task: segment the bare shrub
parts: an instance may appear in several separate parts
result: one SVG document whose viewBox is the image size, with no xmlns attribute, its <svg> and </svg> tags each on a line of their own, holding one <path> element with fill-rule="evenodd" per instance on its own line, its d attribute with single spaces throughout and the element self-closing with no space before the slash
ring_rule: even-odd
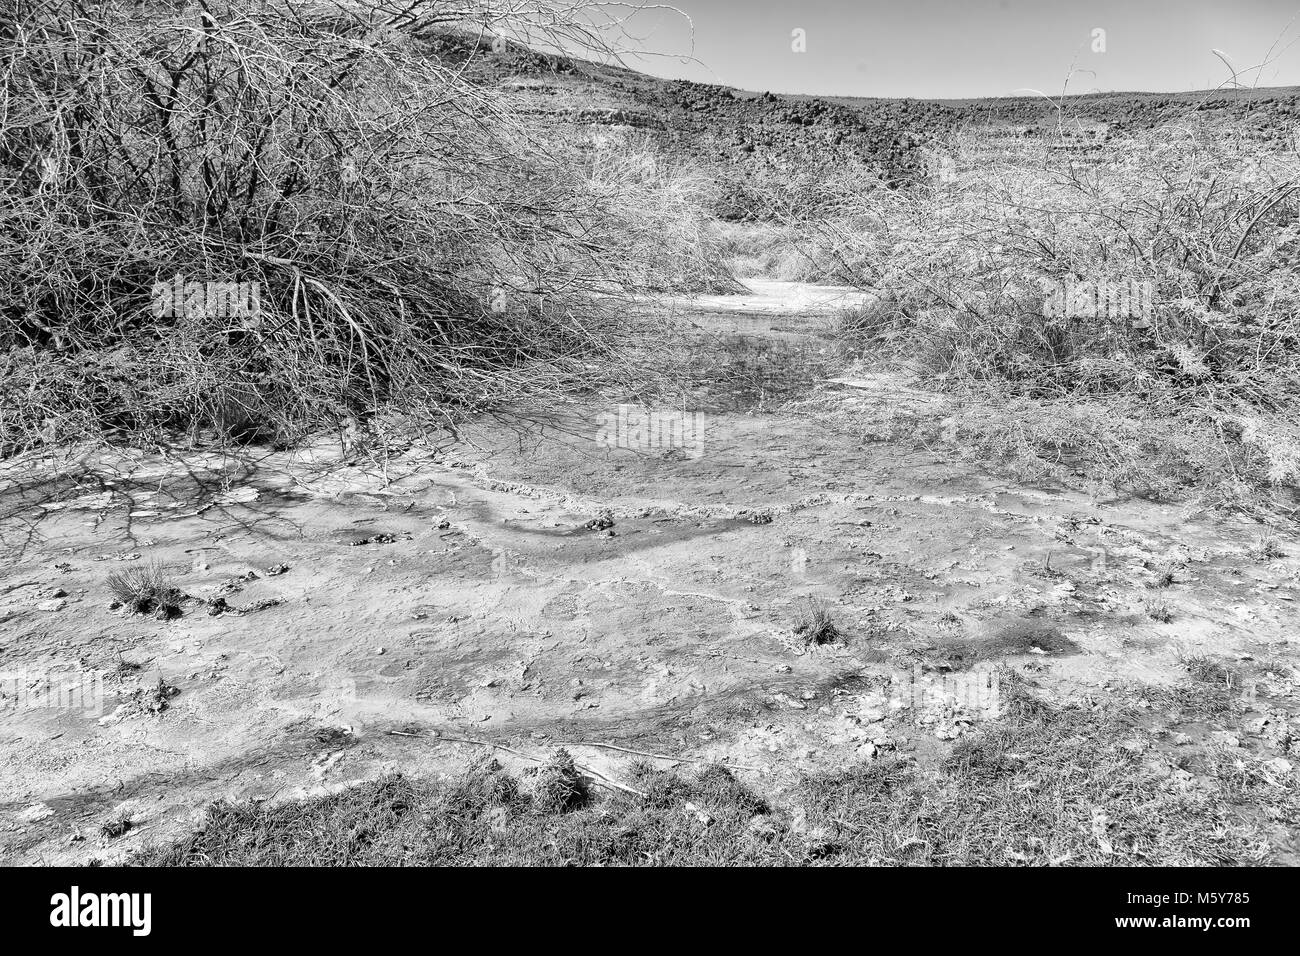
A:
<svg viewBox="0 0 1300 956">
<path fill-rule="evenodd" d="M 997 161 L 962 156 L 963 140 L 950 144 L 957 174 L 942 183 L 846 196 L 836 212 L 810 222 L 831 267 L 852 273 L 854 284 L 881 295 L 881 306 L 854 317 L 852 324 L 879 345 L 870 354 L 964 399 L 963 435 L 1066 474 L 1085 465 L 1113 484 L 1171 495 L 1192 486 L 1225 502 L 1243 503 L 1260 492 L 1272 493 L 1274 506 L 1293 507 L 1300 476 L 1300 281 L 1293 224 L 1300 209 L 1300 159 L 1192 124 L 1160 129 L 1126 143 L 1110 142 L 1088 162 L 1049 139 L 1002 147 Z M 1092 296 L 1090 307 L 1062 309 L 1052 306 L 1080 289 Z"/>
<path fill-rule="evenodd" d="M 609 50 L 582 6 L 538 0 L 357 0 L 340 4 L 221 0 L 202 4 L 84 0 L 8 0 L 0 31 L 0 307 L 0 451 L 107 433 L 151 438 L 180 427 L 222 438 L 271 437 L 287 441 L 323 424 L 356 420 L 393 407 L 429 422 L 466 408 L 634 374 L 619 359 L 619 339 L 637 320 L 627 297 L 701 279 L 690 183 L 597 174 L 572 151 L 542 141 L 496 97 L 434 54 L 430 41 L 450 29 L 493 32 L 543 44 Z M 227 282 L 259 290 L 255 314 L 233 310 L 211 289 Z"/>
</svg>

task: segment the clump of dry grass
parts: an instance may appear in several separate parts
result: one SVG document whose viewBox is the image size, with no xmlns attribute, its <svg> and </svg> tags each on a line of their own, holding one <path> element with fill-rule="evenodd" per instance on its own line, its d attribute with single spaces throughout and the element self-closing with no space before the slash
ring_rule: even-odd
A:
<svg viewBox="0 0 1300 956">
<path fill-rule="evenodd" d="M 1151 572 L 1152 576 L 1147 586 L 1152 589 L 1162 589 L 1172 587 L 1177 581 L 1177 565 L 1161 560 L 1145 562 L 1145 567 Z"/>
<path fill-rule="evenodd" d="M 802 610 L 793 630 L 794 635 L 806 644 L 818 646 L 846 642 L 847 638 L 843 631 L 836 625 L 829 607 L 825 603 L 809 601 Z"/>
<path fill-rule="evenodd" d="M 586 780 L 577 769 L 571 755 L 565 749 L 559 749 L 537 772 L 532 795 L 533 808 L 539 813 L 546 814 L 568 813 L 583 806 L 590 800 L 591 794 Z"/>
<path fill-rule="evenodd" d="M 1160 623 L 1170 623 L 1173 619 L 1173 614 L 1168 605 L 1163 602 L 1151 602 L 1149 601 L 1145 603 L 1145 610 L 1148 617 Z"/>
<path fill-rule="evenodd" d="M 1238 670 L 1204 655 L 1193 655 L 1183 659 L 1182 664 L 1193 681 L 1217 686 L 1229 691 L 1241 687 L 1241 676 Z"/>
<path fill-rule="evenodd" d="M 1251 552 L 1252 556 L 1258 561 L 1269 561 L 1284 557 L 1286 553 L 1277 536 L 1269 534 L 1259 540 Z"/>
<path fill-rule="evenodd" d="M 145 566 L 128 568 L 124 571 L 111 574 L 106 581 L 114 602 L 140 614 L 152 614 L 162 620 L 169 620 L 181 616 L 181 606 L 186 596 L 171 583 L 165 569 L 160 565 L 152 562 Z"/>
</svg>

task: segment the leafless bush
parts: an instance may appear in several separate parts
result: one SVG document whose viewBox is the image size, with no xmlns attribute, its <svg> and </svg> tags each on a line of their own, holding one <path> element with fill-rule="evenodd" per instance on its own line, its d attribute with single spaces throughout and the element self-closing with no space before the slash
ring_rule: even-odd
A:
<svg viewBox="0 0 1300 956">
<path fill-rule="evenodd" d="M 0 452 L 107 432 L 153 437 L 181 427 L 229 438 L 259 435 L 290 441 L 306 430 L 395 407 L 426 420 L 492 402 L 633 374 L 621 364 L 620 338 L 635 320 L 621 304 L 628 296 L 698 280 L 699 237 L 682 211 L 690 187 L 606 176 L 536 136 L 487 91 L 432 54 L 425 39 L 448 29 L 485 31 L 543 45 L 610 51 L 599 21 L 579 5 L 544 0 L 360 0 L 334 4 L 263 0 L 160 3 L 149 0 L 3 0 L 0 20 Z M 187 295 L 167 309 L 169 283 L 256 283 L 256 314 L 234 314 L 217 296 Z"/>
<path fill-rule="evenodd" d="M 1025 141 L 998 159 L 963 157 L 963 142 L 953 143 L 949 175 L 924 187 L 846 197 L 838 212 L 810 223 L 831 267 L 852 274 L 855 285 L 879 293 L 882 305 L 855 317 L 856 330 L 874 337 L 880 354 L 931 383 L 969 398 L 963 429 L 1068 471 L 1079 458 L 1100 465 L 1108 480 L 1163 493 L 1178 485 L 1295 492 L 1300 480 L 1300 265 L 1295 257 L 1300 196 L 1300 159 L 1213 129 L 1167 127 L 1130 142 L 1110 142 L 1087 162 L 1048 141 Z M 1147 288 L 1150 297 L 1130 296 L 1118 310 L 1092 293 Z M 1059 303 L 1081 289 L 1095 305 L 1061 310 Z"/>
</svg>

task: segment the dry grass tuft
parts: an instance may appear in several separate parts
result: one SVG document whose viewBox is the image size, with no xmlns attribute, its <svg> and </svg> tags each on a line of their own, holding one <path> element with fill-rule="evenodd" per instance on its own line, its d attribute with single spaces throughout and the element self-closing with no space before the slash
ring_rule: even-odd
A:
<svg viewBox="0 0 1300 956">
<path fill-rule="evenodd" d="M 532 803 L 535 810 L 542 814 L 567 813 L 585 806 L 592 796 L 586 780 L 576 769 L 572 756 L 565 749 L 560 749 L 538 771 L 532 794 Z"/>
<path fill-rule="evenodd" d="M 793 629 L 794 635 L 808 645 L 823 645 L 847 642 L 847 637 L 834 622 L 830 609 L 823 603 L 809 601 L 801 613 Z"/>
<path fill-rule="evenodd" d="M 1252 550 L 1251 554 L 1257 561 L 1270 561 L 1287 556 L 1286 552 L 1277 536 L 1269 534 L 1263 537 Z"/>
<path fill-rule="evenodd" d="M 163 620 L 168 620 L 181 616 L 181 606 L 186 596 L 170 582 L 165 570 L 161 565 L 152 562 L 146 565 L 111 574 L 106 582 L 114 602 L 127 607 L 135 613 L 152 614 Z"/>
<path fill-rule="evenodd" d="M 1168 605 L 1163 602 L 1157 602 L 1147 601 L 1144 606 L 1147 616 L 1152 619 L 1160 623 L 1170 623 L 1173 619 L 1173 614 Z"/>
</svg>

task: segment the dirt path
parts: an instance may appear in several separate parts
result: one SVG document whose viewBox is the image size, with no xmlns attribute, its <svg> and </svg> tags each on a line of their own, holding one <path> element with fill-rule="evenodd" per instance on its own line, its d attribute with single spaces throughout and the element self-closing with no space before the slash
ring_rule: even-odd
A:
<svg viewBox="0 0 1300 956">
<path fill-rule="evenodd" d="M 837 416 L 867 415 L 880 401 L 880 379 L 828 385 L 836 415 L 726 409 L 682 416 L 587 403 L 537 421 L 482 420 L 442 448 L 418 446 L 385 463 L 345 463 L 337 448 L 177 460 L 102 455 L 8 466 L 0 503 L 5 560 L 0 578 L 0 691 L 38 693 L 43 674 L 60 683 L 103 687 L 102 707 L 0 709 L 0 857 L 15 862 L 105 860 L 189 826 L 210 799 L 300 796 L 395 769 L 424 774 L 464 760 L 475 749 L 438 740 L 437 733 L 491 740 L 542 756 L 558 743 L 592 742 L 760 768 L 775 787 L 799 769 L 862 760 L 896 747 L 925 758 L 989 715 L 987 667 L 1006 661 L 1059 697 L 1105 693 L 1112 682 L 1176 683 L 1191 655 L 1258 663 L 1258 698 L 1242 717 L 1294 721 L 1296 688 L 1285 665 L 1295 662 L 1300 547 L 1282 540 L 1282 556 L 1258 557 L 1259 525 L 1142 502 L 1099 503 L 1076 493 L 1020 487 L 903 440 L 860 445 L 838 427 Z M 813 337 L 836 300 L 808 287 L 772 288 L 744 304 L 733 328 L 725 301 L 708 302 L 696 321 L 735 331 L 760 318 L 755 335 Z M 176 621 L 108 609 L 109 573 L 160 561 L 187 595 L 227 601 L 225 614 L 193 601 Z M 807 648 L 792 632 L 801 613 L 825 606 L 848 642 Z M 615 778 L 627 753 L 574 745 L 582 762 Z M 102 822 L 129 816 L 133 829 L 113 840 L 98 833 Z M 1242 759 L 1266 759 L 1276 751 L 1241 739 Z"/>
</svg>

